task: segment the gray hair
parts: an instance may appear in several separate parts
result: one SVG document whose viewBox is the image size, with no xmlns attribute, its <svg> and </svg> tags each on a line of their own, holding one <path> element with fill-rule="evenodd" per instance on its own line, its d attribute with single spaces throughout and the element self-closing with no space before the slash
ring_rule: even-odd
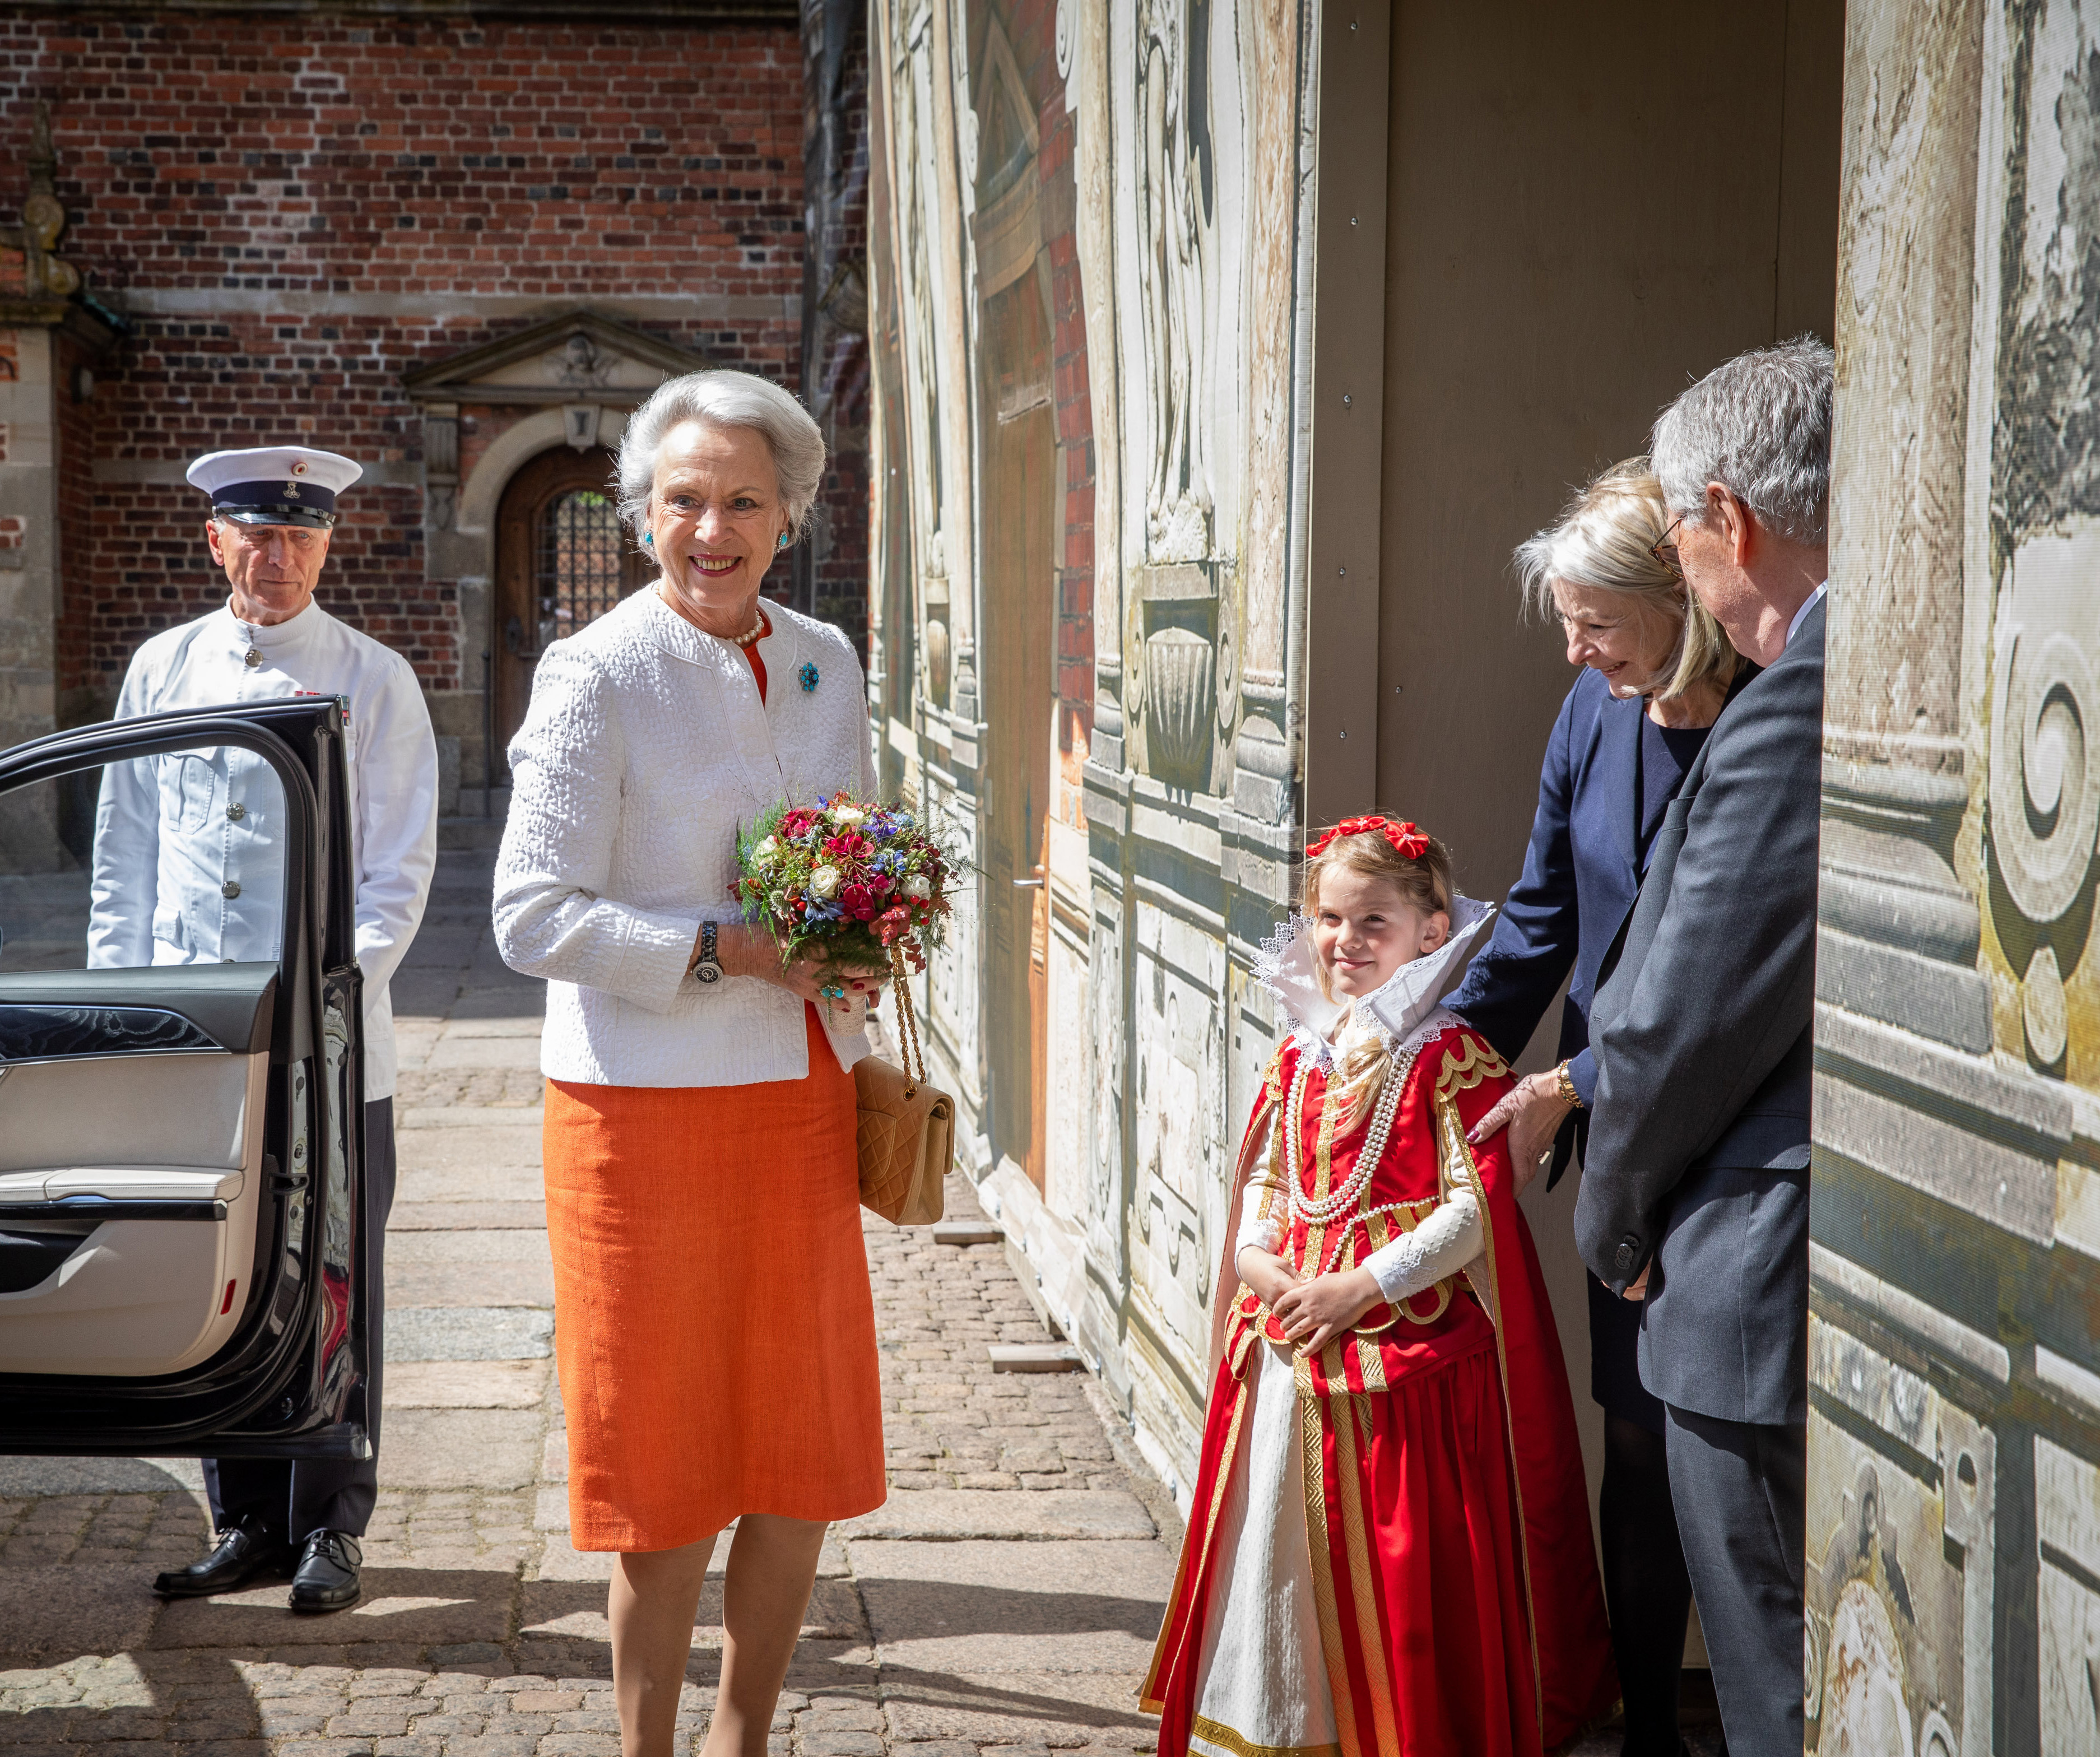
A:
<svg viewBox="0 0 2100 1757">
<path fill-rule="evenodd" d="M 1678 625 L 1678 638 L 1661 673 L 1668 680 L 1657 693 L 1670 700 L 1709 678 L 1724 688 L 1733 678 L 1738 657 L 1718 622 L 1688 589 L 1680 572 L 1656 553 L 1666 540 L 1670 519 L 1662 489 L 1644 457 L 1612 465 L 1572 498 L 1557 522 L 1520 545 L 1515 555 L 1527 611 L 1545 620 L 1559 613 L 1552 588 L 1555 581 L 1612 594 L 1627 601 L 1638 612 Z"/>
<path fill-rule="evenodd" d="M 826 444 L 816 422 L 790 393 L 757 375 L 731 369 L 708 369 L 664 382 L 630 417 L 624 430 L 617 462 L 618 511 L 638 536 L 646 524 L 659 454 L 664 439 L 674 429 L 688 422 L 756 430 L 768 442 L 792 531 L 801 534 L 810 520 L 826 461 Z"/>
<path fill-rule="evenodd" d="M 1737 496 L 1768 529 L 1793 541 L 1815 545 L 1825 541 L 1829 482 L 1834 355 L 1830 346 L 1806 333 L 1773 347 L 1750 351 L 1714 369 L 1679 395 L 1655 423 L 1650 451 L 1672 514 L 1696 525 L 1705 521 L 1707 484 L 1716 482 Z"/>
</svg>

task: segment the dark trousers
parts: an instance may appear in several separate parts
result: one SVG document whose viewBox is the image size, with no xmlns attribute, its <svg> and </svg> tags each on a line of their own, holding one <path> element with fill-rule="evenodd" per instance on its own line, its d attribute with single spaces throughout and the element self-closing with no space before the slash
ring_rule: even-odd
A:
<svg viewBox="0 0 2100 1757">
<path fill-rule="evenodd" d="M 1667 1446 L 1670 1487 L 1731 1757 L 1799 1757 L 1804 1738 L 1802 1687 L 1806 1427 L 1727 1422 L 1670 1405 Z"/>
<path fill-rule="evenodd" d="M 376 1499 L 383 1355 L 383 1244 L 396 1181 L 392 1100 L 390 1097 L 366 1104 L 364 1223 L 368 1230 L 370 1350 L 364 1415 L 373 1455 L 364 1459 L 240 1459 L 204 1461 L 203 1473 L 215 1526 L 222 1531 L 247 1514 L 258 1515 L 272 1529 L 296 1543 L 318 1529 L 364 1534 Z"/>
<path fill-rule="evenodd" d="M 1605 1467 L 1599 1498 L 1605 1593 L 1624 1708 L 1621 1757 L 1679 1757 L 1683 1742 L 1679 1722 L 1682 1666 L 1692 1591 L 1672 1501 L 1665 1436 L 1609 1410 L 1605 1416 Z"/>
</svg>

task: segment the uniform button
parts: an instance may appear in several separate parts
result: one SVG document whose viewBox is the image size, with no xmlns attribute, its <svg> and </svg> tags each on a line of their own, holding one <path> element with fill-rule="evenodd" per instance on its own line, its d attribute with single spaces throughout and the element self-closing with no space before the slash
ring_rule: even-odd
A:
<svg viewBox="0 0 2100 1757">
<path fill-rule="evenodd" d="M 243 819 L 246 814 L 246 809 L 245 804 L 236 802 L 228 806 L 227 814 L 229 819 L 238 822 Z"/>
<path fill-rule="evenodd" d="M 241 894 L 241 887 L 237 881 L 227 881 L 222 886 L 222 894 L 227 900 L 236 898 Z"/>
<path fill-rule="evenodd" d="M 244 659 L 244 664 L 250 669 L 260 666 L 262 662 L 262 656 L 258 650 L 251 649 L 245 653 Z"/>
<path fill-rule="evenodd" d="M 1623 1243 L 1618 1247 L 1615 1260 L 1616 1266 L 1621 1274 L 1630 1274 L 1634 1265 L 1635 1252 L 1634 1245 L 1630 1242 Z"/>
</svg>

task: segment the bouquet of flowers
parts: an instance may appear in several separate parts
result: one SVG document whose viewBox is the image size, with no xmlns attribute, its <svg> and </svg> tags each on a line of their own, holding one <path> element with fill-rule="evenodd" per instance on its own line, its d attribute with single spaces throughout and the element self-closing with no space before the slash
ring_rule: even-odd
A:
<svg viewBox="0 0 2100 1757">
<path fill-rule="evenodd" d="M 748 920 L 769 927 L 780 943 L 784 960 L 814 950 L 826 970 L 889 969 L 899 953 L 915 972 L 925 969 L 928 950 L 941 943 L 951 907 L 951 879 L 960 863 L 938 835 L 905 810 L 861 802 L 838 793 L 812 807 L 776 805 L 739 835 L 737 898 Z"/>
</svg>

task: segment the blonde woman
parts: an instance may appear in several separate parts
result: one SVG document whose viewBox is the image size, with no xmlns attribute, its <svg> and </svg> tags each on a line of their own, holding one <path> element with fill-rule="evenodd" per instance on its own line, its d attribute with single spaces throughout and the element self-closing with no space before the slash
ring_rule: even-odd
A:
<svg viewBox="0 0 2100 1757">
<path fill-rule="evenodd" d="M 1566 979 L 1556 1068 L 1520 1082 L 1473 1129 L 1478 1144 L 1505 1127 L 1520 1190 L 1552 1150 L 1551 1187 L 1582 1137 L 1596 1082 L 1587 1022 L 1602 962 L 1632 907 L 1663 813 L 1727 703 L 1754 673 L 1687 588 L 1671 543 L 1675 527 L 1645 457 L 1615 465 L 1577 495 L 1558 522 L 1520 545 L 1516 555 L 1528 608 L 1559 619 L 1579 677 L 1565 699 L 1549 742 L 1526 863 L 1492 936 L 1447 1004 L 1511 1061 L 1520 1054 Z M 1678 1680 L 1692 1591 L 1668 1490 L 1663 1406 L 1641 1385 L 1637 1362 L 1641 1306 L 1616 1297 L 1590 1278 L 1593 1397 L 1606 1412 L 1606 1467 L 1599 1504 L 1606 1591 L 1626 1710 L 1625 1757 L 1679 1757 Z"/>
</svg>

